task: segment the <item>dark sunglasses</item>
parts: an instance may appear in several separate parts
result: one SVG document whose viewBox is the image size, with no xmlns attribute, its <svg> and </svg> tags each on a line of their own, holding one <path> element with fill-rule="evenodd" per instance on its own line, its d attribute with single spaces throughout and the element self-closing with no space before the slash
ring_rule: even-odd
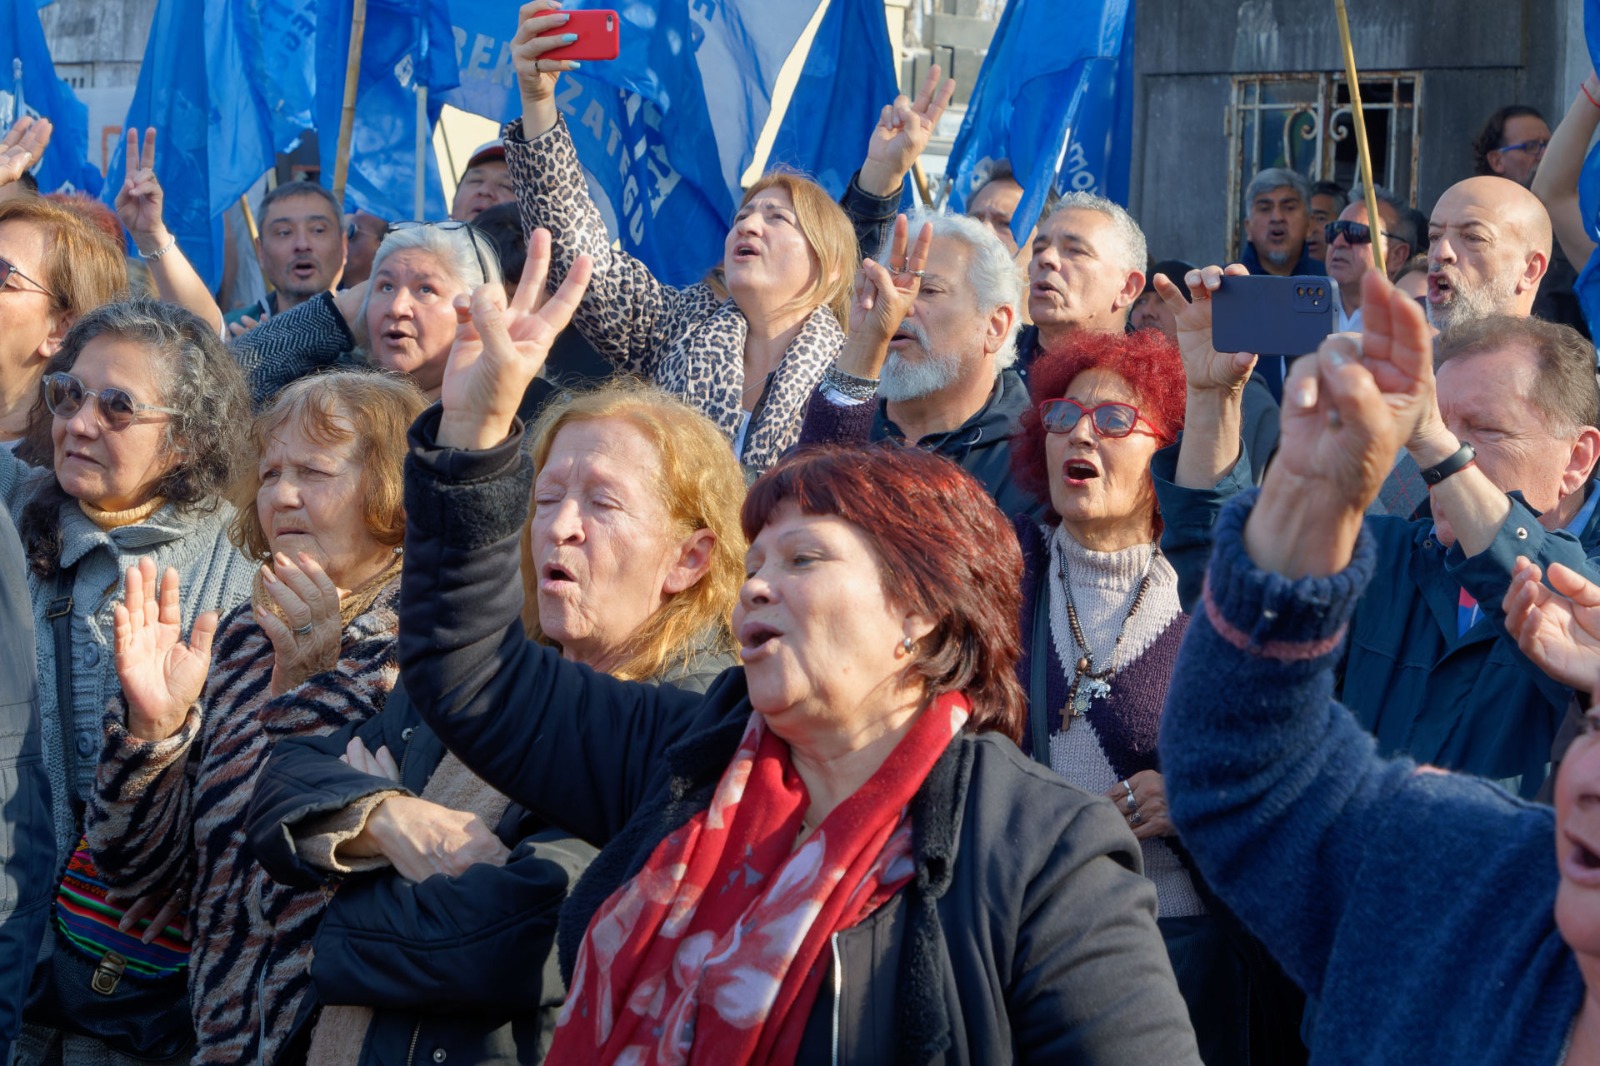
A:
<svg viewBox="0 0 1600 1066">
<path fill-rule="evenodd" d="M 29 282 L 37 288 L 37 290 L 54 299 L 55 295 L 51 290 L 40 282 L 23 272 L 12 263 L 4 258 L 0 258 L 0 288 L 4 287 L 13 275 Z"/>
<path fill-rule="evenodd" d="M 142 412 L 155 412 L 175 416 L 182 412 L 171 408 L 136 402 L 126 391 L 109 387 L 96 393 L 88 390 L 83 383 L 69 373 L 57 372 L 45 376 L 42 381 L 43 398 L 49 411 L 57 417 L 68 418 L 75 416 L 89 399 L 95 400 L 100 421 L 109 430 L 122 430 L 135 422 Z"/>
<path fill-rule="evenodd" d="M 480 276 L 486 284 L 488 278 L 487 265 L 480 244 L 480 234 L 476 227 L 469 222 L 450 220 L 439 222 L 417 221 L 402 221 L 389 224 L 384 234 L 426 228 L 433 228 L 443 231 L 466 231 L 473 248 L 480 270 Z"/>
<path fill-rule="evenodd" d="M 1059 398 L 1044 401 L 1037 406 L 1045 430 L 1050 433 L 1071 433 L 1085 415 L 1089 416 L 1098 435 L 1107 438 L 1123 438 L 1135 431 L 1138 423 L 1143 422 L 1152 434 L 1161 440 L 1166 438 L 1149 421 L 1143 418 L 1137 407 L 1125 403 L 1110 401 L 1086 408 L 1076 400 Z"/>
<path fill-rule="evenodd" d="M 1372 229 L 1368 225 L 1347 220 L 1336 220 L 1325 225 L 1324 231 L 1326 243 L 1331 246 L 1337 237 L 1343 235 L 1349 244 L 1354 245 L 1372 243 Z M 1404 239 L 1386 231 L 1382 231 L 1389 239 L 1406 243 Z"/>
</svg>

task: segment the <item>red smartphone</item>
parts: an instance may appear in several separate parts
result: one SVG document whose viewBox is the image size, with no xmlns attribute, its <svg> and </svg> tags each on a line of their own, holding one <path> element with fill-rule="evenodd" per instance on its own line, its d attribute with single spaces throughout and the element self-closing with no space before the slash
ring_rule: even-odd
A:
<svg viewBox="0 0 1600 1066">
<path fill-rule="evenodd" d="M 620 22 L 617 12 L 612 10 L 573 10 L 567 23 L 541 36 L 577 35 L 577 40 L 570 44 L 545 53 L 541 58 L 555 60 L 613 60 L 618 57 L 620 48 Z"/>
</svg>

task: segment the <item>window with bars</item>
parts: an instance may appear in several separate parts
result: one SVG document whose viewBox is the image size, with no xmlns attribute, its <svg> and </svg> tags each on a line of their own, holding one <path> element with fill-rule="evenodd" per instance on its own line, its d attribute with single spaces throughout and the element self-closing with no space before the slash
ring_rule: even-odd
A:
<svg viewBox="0 0 1600 1066">
<path fill-rule="evenodd" d="M 1241 223 L 1246 209 L 1242 198 L 1251 178 L 1261 170 L 1279 166 L 1302 173 L 1311 181 L 1330 180 L 1347 189 L 1359 182 L 1358 151 L 1348 85 L 1343 73 L 1311 73 L 1235 75 L 1227 121 L 1231 161 L 1226 240 L 1231 254 L 1236 258 L 1242 246 Z M 1424 85 L 1421 72 L 1362 72 L 1360 90 L 1375 181 L 1415 207 L 1420 142 L 1417 115 Z"/>
</svg>

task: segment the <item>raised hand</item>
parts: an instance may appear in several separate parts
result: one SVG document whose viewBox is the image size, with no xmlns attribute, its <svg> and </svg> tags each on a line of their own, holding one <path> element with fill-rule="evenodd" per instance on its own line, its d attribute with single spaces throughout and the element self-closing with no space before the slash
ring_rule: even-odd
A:
<svg viewBox="0 0 1600 1066">
<path fill-rule="evenodd" d="M 1432 331 L 1416 302 L 1387 281 L 1379 272 L 1369 270 L 1362 280 L 1363 333 L 1361 364 L 1370 372 L 1401 432 L 1400 444 L 1413 450 L 1434 438 L 1446 437 L 1452 442 L 1443 453 L 1421 465 L 1433 465 L 1460 446 L 1446 428 L 1437 405 L 1433 360 Z"/>
<path fill-rule="evenodd" d="M 545 53 L 572 44 L 576 35 L 552 33 L 569 21 L 570 16 L 560 10 L 560 0 L 535 0 L 520 7 L 518 28 L 509 47 L 524 109 L 525 135 L 530 137 L 544 132 L 553 126 L 556 120 L 554 89 L 560 73 L 578 69 L 580 65 L 577 61 L 544 59 Z"/>
<path fill-rule="evenodd" d="M 1220 353 L 1213 346 L 1212 321 L 1212 296 L 1220 287 L 1225 276 L 1243 276 L 1248 274 L 1248 269 L 1238 263 L 1224 269 L 1214 265 L 1189 272 L 1184 280 L 1192 296 L 1189 300 L 1166 275 L 1156 274 L 1153 281 L 1156 292 L 1175 317 L 1178 342 L 1185 370 L 1188 388 L 1192 391 L 1242 391 L 1256 363 L 1256 356 L 1248 353 Z"/>
<path fill-rule="evenodd" d="M 1600 587 L 1558 562 L 1551 565 L 1548 577 L 1553 590 L 1541 583 L 1540 568 L 1524 557 L 1517 557 L 1511 582 L 1503 601 L 1506 628 L 1524 654 L 1552 678 L 1568 687 L 1594 695 L 1600 688 Z"/>
<path fill-rule="evenodd" d="M 264 588 L 282 615 L 258 609 L 254 617 L 274 646 L 274 666 L 268 689 L 273 696 L 281 695 L 318 673 L 333 669 L 337 665 L 343 632 L 340 610 L 342 593 L 315 560 L 302 551 L 295 562 L 280 552 L 275 554 L 272 564 L 261 567 Z"/>
<path fill-rule="evenodd" d="M 146 557 L 126 572 L 124 601 L 114 607 L 114 648 L 116 672 L 128 707 L 127 730 L 139 740 L 154 741 L 166 739 L 180 730 L 189 710 L 201 696 L 209 669 L 212 641 L 219 621 L 216 612 L 208 612 L 195 619 L 188 644 L 182 641 L 178 573 L 170 567 L 157 585 L 154 561 Z"/>
<path fill-rule="evenodd" d="M 0 186 L 16 182 L 41 159 L 50 141 L 53 127 L 48 119 L 41 118 L 36 120 L 27 115 L 16 121 L 0 141 Z"/>
<path fill-rule="evenodd" d="M 896 218 L 888 259 L 889 268 L 873 259 L 864 260 L 855 282 L 856 296 L 851 305 L 850 322 L 851 336 L 858 336 L 885 345 L 908 315 L 919 293 L 933 235 L 932 224 L 924 223 L 913 246 L 909 246 L 908 219 L 902 214 Z"/>
<path fill-rule="evenodd" d="M 940 83 L 941 68 L 936 63 L 930 69 L 914 101 L 903 94 L 882 108 L 879 121 L 870 138 L 866 160 L 861 168 L 859 183 L 864 190 L 877 196 L 887 196 L 897 192 L 918 158 L 925 149 L 955 90 L 954 79 Z"/>
<path fill-rule="evenodd" d="M 578 256 L 555 294 L 545 294 L 550 260 L 550 235 L 542 227 L 531 234 L 524 273 L 508 307 L 502 286 L 483 285 L 470 296 L 458 296 L 455 301 L 458 325 L 442 382 L 440 397 L 443 409 L 437 442 L 448 447 L 483 449 L 502 441 L 513 425 L 517 408 L 529 383 L 538 375 L 558 334 L 568 325 L 587 287 L 593 264 L 589 256 Z"/>
<path fill-rule="evenodd" d="M 159 250 L 171 238 L 163 219 L 164 192 L 155 174 L 157 130 L 153 127 L 145 130 L 141 149 L 138 129 L 130 128 L 127 132 L 125 155 L 125 181 L 115 200 L 116 211 L 143 254 Z"/>
</svg>

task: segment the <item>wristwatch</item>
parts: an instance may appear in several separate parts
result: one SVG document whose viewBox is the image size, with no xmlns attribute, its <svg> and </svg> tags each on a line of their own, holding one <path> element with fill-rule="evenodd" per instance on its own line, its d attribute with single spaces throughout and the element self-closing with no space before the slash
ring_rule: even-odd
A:
<svg viewBox="0 0 1600 1066">
<path fill-rule="evenodd" d="M 1469 443 L 1463 442 L 1458 450 L 1434 466 L 1421 470 L 1421 477 L 1429 487 L 1437 485 L 1447 478 L 1459 472 L 1475 461 L 1475 450 Z"/>
</svg>

